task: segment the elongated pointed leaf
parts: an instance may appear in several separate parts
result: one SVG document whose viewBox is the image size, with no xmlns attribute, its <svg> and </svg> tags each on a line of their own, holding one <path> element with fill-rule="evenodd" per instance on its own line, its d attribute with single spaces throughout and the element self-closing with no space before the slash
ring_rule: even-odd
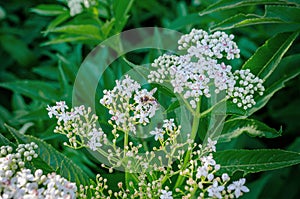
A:
<svg viewBox="0 0 300 199">
<path fill-rule="evenodd" d="M 115 29 L 116 33 L 122 32 L 121 31 L 125 25 L 128 19 L 129 18 L 128 13 L 129 12 L 132 5 L 134 1 L 135 0 L 114 0 L 113 3 L 112 7 L 114 12 L 114 17 L 116 20 L 115 25 Z"/>
<path fill-rule="evenodd" d="M 10 132 L 16 139 L 18 143 L 26 143 L 35 142 L 39 147 L 37 152 L 39 157 L 36 162 L 33 159 L 33 163 L 36 168 L 46 169 L 46 166 L 48 171 L 54 171 L 60 175 L 73 182 L 76 182 L 77 186 L 81 185 L 90 185 L 90 182 L 92 182 L 84 172 L 67 157 L 58 151 L 50 145 L 42 140 L 32 136 L 20 134 L 17 130 L 9 126 L 6 126 Z"/>
<path fill-rule="evenodd" d="M 28 67 L 31 65 L 36 63 L 37 61 L 36 55 L 32 52 L 26 43 L 22 40 L 13 35 L 9 35 L 1 34 L 0 37 L 0 45 L 13 59 L 17 61 L 20 66 Z"/>
<path fill-rule="evenodd" d="M 70 16 L 69 12 L 65 13 L 59 15 L 49 23 L 45 32 L 44 31 L 44 36 L 46 36 L 49 32 L 49 31 L 53 29 L 59 25 L 64 22 L 68 19 L 70 18 Z"/>
<path fill-rule="evenodd" d="M 31 9 L 31 12 L 33 12 L 40 15 L 47 16 L 54 16 L 62 14 L 68 12 L 68 10 L 63 6 L 55 4 L 41 4 Z"/>
<path fill-rule="evenodd" d="M 54 28 L 49 30 L 47 30 L 47 32 L 64 33 L 74 34 L 83 35 L 96 39 L 101 40 L 102 38 L 100 33 L 100 29 L 96 26 L 88 24 L 84 25 L 67 25 L 59 27 Z"/>
<path fill-rule="evenodd" d="M 242 171 L 245 175 L 249 173 L 254 173 L 258 172 L 271 170 L 278 169 L 298 164 L 300 163 L 300 153 L 293 152 L 276 149 L 261 149 L 257 150 L 229 150 L 217 152 L 214 155 L 216 162 L 222 166 L 220 172 L 225 172 L 231 175 L 238 171 Z"/>
<path fill-rule="evenodd" d="M 265 8 L 265 12 L 263 16 L 256 15 L 252 14 L 246 14 L 240 13 L 224 20 L 210 28 L 211 31 L 230 29 L 235 28 L 254 25 L 261 24 L 280 23 L 295 24 L 294 29 L 295 31 L 299 29 L 300 25 L 300 17 L 299 19 L 300 12 L 300 8 L 296 7 L 289 6 L 275 5 L 266 5 Z"/>
<path fill-rule="evenodd" d="M 300 58 L 300 54 L 296 54 L 298 55 L 294 55 L 284 58 L 283 60 L 278 67 L 271 76 L 265 81 L 266 89 L 263 96 L 259 96 L 255 98 L 256 103 L 251 109 L 247 110 L 247 115 L 250 115 L 265 106 L 265 105 L 276 92 L 283 88 L 284 88 L 286 82 L 292 79 L 300 74 L 300 67 L 295 67 L 299 64 Z"/>
<path fill-rule="evenodd" d="M 213 4 L 205 9 L 199 13 L 201 15 L 210 14 L 210 13 L 224 10 L 238 8 L 238 7 L 255 5 L 272 4 L 288 4 L 287 1 L 281 0 L 249 0 L 245 1 L 235 0 L 221 0 Z"/>
<path fill-rule="evenodd" d="M 78 35 L 63 34 L 57 37 L 58 38 L 53 39 L 50 41 L 42 43 L 41 46 L 45 46 L 50 45 L 68 42 L 82 42 L 95 45 L 99 43 L 101 40 L 89 37 L 90 36 Z"/>
<path fill-rule="evenodd" d="M 57 84 L 40 81 L 32 80 L 24 80 L 26 81 L 22 81 L 10 82 L 0 83 L 0 87 L 6 88 L 18 93 L 24 95 L 33 99 L 38 99 L 47 102 L 55 102 L 55 100 L 60 99 L 60 95 L 56 85 Z"/>
<path fill-rule="evenodd" d="M 259 121 L 252 119 L 231 119 L 233 120 L 226 121 L 223 128 L 222 132 L 224 132 L 218 137 L 218 141 L 221 142 L 228 142 L 244 133 L 246 133 L 250 136 L 255 137 L 259 137 L 274 138 L 280 136 L 282 132 L 281 130 L 278 131 L 274 129 Z"/>
<path fill-rule="evenodd" d="M 281 20 L 281 19 L 269 17 L 268 18 L 250 14 L 244 14 L 240 13 L 238 14 L 233 16 L 215 25 L 210 28 L 210 31 L 224 30 L 236 28 L 253 25 L 262 24 L 278 23 L 282 23 L 285 22 Z"/>
<path fill-rule="evenodd" d="M 266 80 L 272 73 L 276 68 L 280 62 L 283 56 L 287 51 L 297 37 L 299 33 L 297 32 L 295 33 L 282 33 L 278 34 L 270 39 L 266 41 L 266 43 L 257 50 L 254 54 L 242 67 L 242 69 L 250 69 L 252 73 L 260 77 L 261 79 Z"/>
<path fill-rule="evenodd" d="M 11 146 L 13 146 L 15 145 L 11 142 L 5 137 L 0 133 L 0 146 L 9 146 L 7 145 Z"/>
</svg>

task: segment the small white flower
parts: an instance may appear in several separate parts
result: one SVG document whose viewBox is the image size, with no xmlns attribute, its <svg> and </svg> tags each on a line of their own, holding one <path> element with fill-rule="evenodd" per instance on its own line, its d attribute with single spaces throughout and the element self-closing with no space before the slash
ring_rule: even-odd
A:
<svg viewBox="0 0 300 199">
<path fill-rule="evenodd" d="M 165 132 L 161 129 L 155 128 L 155 130 L 150 132 L 150 134 L 155 136 L 154 140 L 155 138 L 156 142 L 158 139 L 163 139 L 163 132 Z"/>
<path fill-rule="evenodd" d="M 162 190 L 161 191 L 160 199 L 173 199 L 172 195 L 172 191 Z"/>
<path fill-rule="evenodd" d="M 212 138 L 208 138 L 208 142 L 207 146 L 210 151 L 216 152 L 216 146 L 215 146 L 217 143 L 217 141 L 214 141 L 210 139 Z"/>
<path fill-rule="evenodd" d="M 217 198 L 222 199 L 222 194 L 220 193 L 224 190 L 224 186 L 221 185 L 221 186 L 218 185 L 218 181 L 215 180 L 213 183 L 213 185 L 208 188 L 208 196 L 212 197 L 216 197 Z"/>
<path fill-rule="evenodd" d="M 230 191 L 234 190 L 234 193 L 237 199 L 239 197 L 244 193 L 242 192 L 246 193 L 249 192 L 249 189 L 245 186 L 244 185 L 246 181 L 246 179 L 244 178 L 240 179 L 238 180 L 240 181 L 235 181 L 231 184 L 228 186 L 228 190 L 232 190 Z"/>
<path fill-rule="evenodd" d="M 205 166 L 201 166 L 203 167 L 198 167 L 197 169 L 196 178 L 200 179 L 202 176 L 206 178 L 208 175 L 208 168 Z"/>
</svg>

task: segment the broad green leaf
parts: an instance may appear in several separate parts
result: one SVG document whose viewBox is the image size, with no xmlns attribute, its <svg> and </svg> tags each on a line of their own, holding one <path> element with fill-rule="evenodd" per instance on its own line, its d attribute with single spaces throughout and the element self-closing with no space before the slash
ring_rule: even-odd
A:
<svg viewBox="0 0 300 199">
<path fill-rule="evenodd" d="M 68 10 L 63 6 L 55 4 L 42 4 L 30 9 L 32 13 L 33 12 L 40 15 L 47 16 L 54 16 L 62 14 L 68 12 Z"/>
<path fill-rule="evenodd" d="M 0 35 L 0 44 L 5 51 L 22 66 L 27 67 L 37 62 L 36 57 L 34 53 L 29 49 L 26 43 L 20 39 L 12 35 Z"/>
<path fill-rule="evenodd" d="M 221 142 L 228 142 L 246 132 L 249 136 L 254 137 L 259 137 L 274 138 L 280 136 L 282 132 L 281 129 L 278 131 L 274 129 L 259 121 L 252 119 L 233 119 L 225 122 L 223 127 L 222 134 L 218 137 L 218 141 Z"/>
<path fill-rule="evenodd" d="M 116 21 L 113 17 L 110 21 L 106 21 L 101 27 L 101 32 L 103 36 L 103 38 L 107 38 L 112 29 L 116 22 Z"/>
<path fill-rule="evenodd" d="M 18 110 L 22 110 L 26 109 L 26 104 L 23 98 L 20 94 L 16 93 L 14 93 L 12 97 L 12 106 L 13 110 L 17 111 Z"/>
<path fill-rule="evenodd" d="M 61 63 L 61 65 L 65 74 L 71 81 L 72 82 L 74 82 L 76 77 L 76 72 L 77 74 L 78 67 L 77 65 L 73 63 L 65 57 L 64 56 L 57 53 L 56 55 Z"/>
<path fill-rule="evenodd" d="M 59 67 L 58 65 L 59 73 L 59 80 L 61 92 L 62 94 L 61 99 L 65 99 L 69 97 L 71 97 L 72 89 L 68 82 L 68 80 L 65 73 L 64 68 L 63 69 L 62 64 L 60 60 L 59 63 Z"/>
<path fill-rule="evenodd" d="M 180 103 L 179 100 L 174 101 L 173 104 L 172 102 L 168 108 L 167 107 L 166 113 L 172 112 L 173 111 L 179 107 L 180 107 Z"/>
<path fill-rule="evenodd" d="M 54 28 L 47 30 L 47 32 L 60 33 L 67 33 L 77 35 L 86 36 L 91 38 L 89 39 L 94 39 L 101 40 L 102 38 L 100 33 L 100 29 L 96 26 L 88 24 L 84 25 L 66 25 L 59 27 Z"/>
<path fill-rule="evenodd" d="M 65 13 L 59 15 L 49 23 L 44 33 L 44 37 L 45 36 L 49 33 L 49 31 L 53 29 L 59 25 L 64 22 L 68 19 L 70 18 L 70 16 L 69 12 Z"/>
<path fill-rule="evenodd" d="M 300 153 L 299 153 L 277 149 L 260 149 L 256 150 L 228 150 L 216 152 L 214 155 L 216 162 L 221 165 L 221 170 L 218 172 L 227 172 L 230 176 L 234 173 L 238 171 L 242 171 L 245 175 L 249 173 L 254 173 L 271 170 L 278 169 L 295 165 L 300 163 Z"/>
<path fill-rule="evenodd" d="M 198 23 L 204 23 L 203 18 L 205 18 L 200 16 L 196 13 L 192 13 L 194 14 L 185 15 L 187 16 L 182 16 L 177 18 L 168 25 L 168 29 L 169 28 L 173 30 L 178 30 L 188 25 L 194 25 Z M 204 19 L 206 22 L 207 20 L 208 19 Z"/>
<path fill-rule="evenodd" d="M 279 65 L 271 76 L 265 81 L 266 89 L 263 96 L 259 96 L 255 98 L 256 103 L 252 108 L 247 111 L 247 115 L 250 115 L 265 106 L 265 105 L 270 99 L 274 94 L 274 93 L 283 88 L 284 88 L 286 82 L 292 79 L 300 74 L 300 67 L 294 67 L 299 64 L 300 58 L 300 54 L 296 54 L 298 55 L 294 55 L 284 58 L 283 60 Z"/>
<path fill-rule="evenodd" d="M 260 178 L 253 182 L 247 183 L 247 187 L 251 190 L 246 196 L 247 196 L 247 199 L 258 199 L 266 184 L 268 184 L 269 181 L 271 177 L 271 175 L 267 175 L 260 177 Z"/>
<path fill-rule="evenodd" d="M 283 23 L 284 22 L 280 19 L 273 17 L 275 18 L 271 18 L 263 17 L 251 14 L 244 14 L 240 13 L 238 14 L 233 16 L 222 21 L 221 22 L 210 27 L 210 31 L 225 30 L 230 29 L 247 26 L 261 24 L 279 23 Z"/>
<path fill-rule="evenodd" d="M 276 5 L 266 5 L 265 8 L 265 12 L 263 16 L 256 15 L 252 14 L 246 14 L 240 13 L 231 17 L 226 19 L 220 23 L 216 24 L 210 28 L 211 31 L 222 30 L 236 28 L 246 26 L 261 24 L 268 23 L 266 24 L 275 23 L 284 23 L 293 24 L 294 22 L 295 26 L 294 29 L 297 30 L 300 28 L 300 19 L 299 17 L 300 13 L 300 9 L 297 7 L 286 6 Z"/>
<path fill-rule="evenodd" d="M 7 145 L 11 146 L 13 146 L 15 145 L 0 133 L 0 146 L 9 146 Z"/>
<path fill-rule="evenodd" d="M 298 7 L 287 6 L 277 5 L 266 5 L 265 7 L 266 11 L 265 13 L 265 17 L 276 18 L 277 18 L 288 23 L 300 23 L 300 16 L 299 18 L 300 12 L 300 8 Z"/>
<path fill-rule="evenodd" d="M 98 44 L 101 40 L 94 38 L 92 38 L 88 36 L 78 35 L 63 34 L 55 38 L 50 41 L 42 43 L 41 46 L 45 46 L 49 45 L 62 43 L 75 42 L 83 42 L 88 44 L 92 44 L 94 45 Z"/>
<path fill-rule="evenodd" d="M 46 120 L 49 119 L 48 114 L 47 116 L 47 111 L 43 105 L 41 108 L 36 108 L 36 109 L 25 112 L 16 116 L 15 119 L 22 124 L 22 123 L 32 121 Z"/>
<path fill-rule="evenodd" d="M 252 74 L 259 76 L 261 79 L 266 80 L 272 73 L 276 68 L 280 62 L 283 56 L 287 51 L 297 37 L 299 33 L 297 32 L 295 33 L 281 33 L 276 35 L 270 39 L 266 41 L 264 45 L 263 45 L 259 48 L 257 50 L 254 54 L 242 67 L 242 69 L 250 69 Z"/>
<path fill-rule="evenodd" d="M 48 168 L 69 180 L 76 183 L 78 187 L 80 184 L 85 185 L 90 185 L 91 180 L 88 177 L 81 169 L 81 168 L 76 165 L 67 157 L 58 151 L 50 145 L 44 141 L 35 137 L 27 135 L 23 135 L 13 128 L 8 126 L 6 126 L 11 133 L 17 140 L 20 143 L 26 143 L 35 142 L 39 147 L 37 152 L 39 157 L 36 163 L 33 159 L 33 163 L 36 168 L 40 168 L 44 169 L 42 166 L 48 165 Z"/>
<path fill-rule="evenodd" d="M 58 78 L 58 74 L 59 74 L 56 66 L 52 66 L 42 65 L 44 66 L 39 66 L 32 69 L 33 72 L 41 76 L 42 77 L 53 80 L 57 80 Z"/>
<path fill-rule="evenodd" d="M 232 9 L 244 6 L 260 5 L 269 4 L 288 4 L 288 1 L 282 0 L 249 0 L 245 1 L 235 0 L 219 0 L 219 1 L 213 4 L 205 9 L 199 13 L 200 15 L 200 16 L 212 13 L 212 12 L 216 12 L 225 10 Z"/>
<path fill-rule="evenodd" d="M 134 1 L 135 0 L 114 0 L 113 3 L 112 7 L 114 12 L 114 17 L 116 21 L 115 22 L 115 29 L 116 33 L 122 32 L 121 31 L 125 25 L 128 19 L 129 18 L 128 13 Z"/>
<path fill-rule="evenodd" d="M 55 100 L 60 99 L 60 97 L 57 86 L 55 83 L 46 82 L 34 80 L 23 80 L 25 81 L 8 82 L 0 83 L 0 87 L 1 87 L 12 90 L 13 91 L 31 98 L 41 100 L 47 102 L 55 102 Z"/>
</svg>

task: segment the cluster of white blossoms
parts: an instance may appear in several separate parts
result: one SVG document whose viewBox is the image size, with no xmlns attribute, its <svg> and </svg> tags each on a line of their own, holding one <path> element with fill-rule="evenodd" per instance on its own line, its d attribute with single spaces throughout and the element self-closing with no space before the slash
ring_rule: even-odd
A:
<svg viewBox="0 0 300 199">
<path fill-rule="evenodd" d="M 114 191 L 110 190 L 107 184 L 108 180 L 97 174 L 96 185 L 86 186 L 81 186 L 78 193 L 79 197 L 83 198 L 87 197 L 87 192 L 92 191 L 94 198 L 154 198 L 167 199 L 178 198 L 187 199 L 195 196 L 200 199 L 209 198 L 238 198 L 250 190 L 245 185 L 245 179 L 243 178 L 232 182 L 228 175 L 221 172 L 221 165 L 217 164 L 213 157 L 213 153 L 216 152 L 216 141 L 209 139 L 205 145 L 197 144 L 190 139 L 188 134 L 186 140 L 182 140 L 181 130 L 181 126 L 177 126 L 174 119 L 165 119 L 161 125 L 150 132 L 156 142 L 151 151 L 141 152 L 142 144 L 137 145 L 131 142 L 124 146 L 124 151 L 116 146 L 116 133 L 114 141 L 110 142 L 98 139 L 95 140 L 95 145 L 98 146 L 112 144 L 104 154 L 112 165 L 108 167 L 102 163 L 102 167 L 108 168 L 109 172 L 113 172 L 113 168 L 118 168 L 122 166 L 132 175 L 136 178 L 135 182 L 131 181 L 127 182 L 127 186 L 123 187 L 123 182 L 118 182 L 119 191 Z M 128 77 L 122 81 L 117 81 L 117 86 L 118 90 L 107 91 L 101 102 L 109 108 L 112 117 L 119 115 L 124 112 L 113 112 L 119 109 L 123 111 L 130 109 L 143 102 L 158 103 L 151 100 L 153 96 L 145 91 L 139 91 L 140 86 Z M 92 125 L 86 132 L 83 128 L 80 133 L 76 130 L 71 132 L 83 137 L 87 142 L 94 138 L 90 137 L 84 137 L 83 133 L 89 135 L 94 126 L 94 122 L 88 122 L 90 117 L 86 116 L 84 118 L 88 123 L 84 125 L 82 115 L 89 113 L 83 108 L 76 107 L 69 112 L 66 111 L 68 108 L 64 102 L 59 102 L 53 107 L 48 107 L 50 117 L 55 116 L 58 120 L 58 131 L 63 132 L 68 136 L 70 129 L 66 129 L 62 126 L 83 126 Z M 174 185 L 177 178 L 184 178 L 181 185 L 171 189 L 166 184 Z M 144 95 L 139 95 L 136 93 L 145 93 L 148 98 L 146 101 Z M 184 162 L 186 153 L 190 161 Z M 122 122 L 116 123 L 115 121 L 114 126 L 122 125 Z M 83 143 L 82 146 L 91 148 L 91 146 Z M 98 147 L 96 150 L 100 152 L 102 149 Z M 134 117 L 129 112 L 128 117 Z"/>
<path fill-rule="evenodd" d="M 169 82 L 174 89 L 174 93 L 178 93 L 188 100 L 192 108 L 196 108 L 197 104 L 201 96 L 210 97 L 213 93 L 217 94 L 222 91 L 226 91 L 226 98 L 233 98 L 233 102 L 237 104 L 240 107 L 247 109 L 255 105 L 254 96 L 257 93 L 262 96 L 264 89 L 262 80 L 255 76 L 248 70 L 238 70 L 234 72 L 231 71 L 232 67 L 222 62 L 217 62 L 224 57 L 229 60 L 239 57 L 239 50 L 235 42 L 233 41 L 234 37 L 223 32 L 216 32 L 211 35 L 204 31 L 193 29 L 190 33 L 182 36 L 178 42 L 178 49 L 186 52 L 187 53 L 179 56 L 175 55 L 169 55 L 165 54 L 157 58 L 151 65 L 154 69 L 149 73 L 148 78 L 149 82 L 155 82 L 160 83 Z"/>
<path fill-rule="evenodd" d="M 68 107 L 64 101 L 59 101 L 61 102 L 57 102 L 55 106 L 48 106 L 47 108 L 49 117 L 51 118 L 54 116 L 58 120 L 57 125 L 54 132 L 66 135 L 69 140 L 69 144 L 65 143 L 65 144 L 70 146 L 74 148 L 82 147 L 86 146 L 95 151 L 98 148 L 102 146 L 102 144 L 107 142 L 106 134 L 104 134 L 101 128 L 97 128 L 98 117 L 94 114 L 91 114 L 91 108 L 86 109 L 83 105 L 78 107 L 75 107 L 68 111 Z"/>
<path fill-rule="evenodd" d="M 61 176 L 54 173 L 45 175 L 43 175 L 43 171 L 40 169 L 36 170 L 33 174 L 30 169 L 25 168 L 25 162 L 30 162 L 33 158 L 37 158 L 38 156 L 35 150 L 39 147 L 33 142 L 29 144 L 22 144 L 18 145 L 15 153 L 13 153 L 13 148 L 9 146 L 1 146 L 0 159 L 0 198 L 6 199 L 13 198 L 35 199 L 64 198 L 73 199 L 71 198 L 76 198 L 76 194 L 77 188 L 75 183 L 71 183 Z"/>
<path fill-rule="evenodd" d="M 111 90 L 103 90 L 104 96 L 99 102 L 107 108 L 112 116 L 108 123 L 115 124 L 117 129 L 127 132 L 131 132 L 136 133 L 136 125 L 141 124 L 145 125 L 149 123 L 151 118 L 155 115 L 156 110 L 157 110 L 159 105 L 153 95 L 155 93 L 156 89 L 149 91 L 145 89 L 141 89 L 140 84 L 133 80 L 127 75 L 122 81 L 116 80 L 116 86 Z"/>
<path fill-rule="evenodd" d="M 89 8 L 92 4 L 93 6 L 94 2 L 90 0 L 68 0 L 67 3 L 70 10 L 70 15 L 73 16 L 74 16 L 81 13 L 82 12 L 84 8 Z"/>
</svg>

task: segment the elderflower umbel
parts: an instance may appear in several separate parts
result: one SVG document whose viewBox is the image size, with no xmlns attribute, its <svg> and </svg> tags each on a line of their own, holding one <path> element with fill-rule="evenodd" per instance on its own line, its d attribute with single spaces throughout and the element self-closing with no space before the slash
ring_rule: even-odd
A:
<svg viewBox="0 0 300 199">
<path fill-rule="evenodd" d="M 59 101 L 61 102 L 56 102 L 55 106 L 48 106 L 47 108 L 49 117 L 52 118 L 53 116 L 58 120 L 57 125 L 54 131 L 56 133 L 64 134 L 68 137 L 70 146 L 75 148 L 83 146 L 87 146 L 94 151 L 101 147 L 103 143 L 107 140 L 105 135 L 100 127 L 98 129 L 96 126 L 98 117 L 94 114 L 91 114 L 91 108 L 86 109 L 84 106 L 75 107 L 68 111 L 69 108 L 64 101 Z"/>
<path fill-rule="evenodd" d="M 37 198 L 41 199 L 52 198 L 68 198 L 72 199 L 76 197 L 77 188 L 75 184 L 68 181 L 64 178 L 54 173 L 46 175 L 43 175 L 43 171 L 41 169 L 37 169 L 33 174 L 30 169 L 24 168 L 25 162 L 30 162 L 33 158 L 37 158 L 38 154 L 34 151 L 39 147 L 33 142 L 29 144 L 19 144 L 16 150 L 16 153 L 13 153 L 12 147 L 8 146 L 1 146 L 0 165 L 0 198 L 22 198 L 26 199 Z"/>
<path fill-rule="evenodd" d="M 225 90 L 227 98 L 232 98 L 234 103 L 239 107 L 246 109 L 250 108 L 255 104 L 254 97 L 257 92 L 261 96 L 264 90 L 263 81 L 251 73 L 249 69 L 245 70 L 238 70 L 234 72 L 231 71 L 232 67 L 223 62 L 219 63 L 218 61 L 224 57 L 229 60 L 239 57 L 239 50 L 235 42 L 233 41 L 234 37 L 223 32 L 216 32 L 210 35 L 206 31 L 193 29 L 190 33 L 182 36 L 178 42 L 178 49 L 187 53 L 179 56 L 175 55 L 169 55 L 165 54 L 157 58 L 151 65 L 155 70 L 151 71 L 148 77 L 149 82 L 158 82 L 156 83 L 170 82 L 174 89 L 174 93 L 178 93 L 188 100 L 192 108 L 196 108 L 196 105 L 201 96 L 211 97 L 213 91 L 217 94 Z"/>
<path fill-rule="evenodd" d="M 136 133 L 136 129 L 135 125 L 140 124 L 147 125 L 150 121 L 149 119 L 153 117 L 158 107 L 158 104 L 156 100 L 153 96 L 156 90 L 156 89 L 149 91 L 145 89 L 141 89 L 140 84 L 133 80 L 127 75 L 122 81 L 116 80 L 116 86 L 111 90 L 104 90 L 104 95 L 100 102 L 104 106 L 109 109 L 109 112 L 112 116 L 109 122 L 114 123 L 118 126 L 118 129 L 127 132 L 132 131 L 130 132 Z"/>
</svg>

